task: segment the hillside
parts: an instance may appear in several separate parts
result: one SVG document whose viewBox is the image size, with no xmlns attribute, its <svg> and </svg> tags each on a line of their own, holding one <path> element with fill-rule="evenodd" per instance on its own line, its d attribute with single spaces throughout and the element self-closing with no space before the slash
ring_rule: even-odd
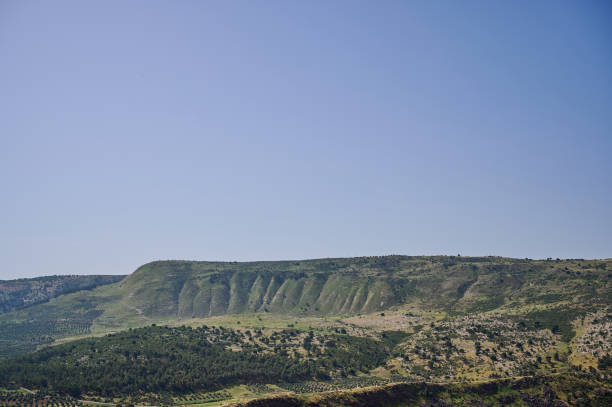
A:
<svg viewBox="0 0 612 407">
<path fill-rule="evenodd" d="M 0 313 L 5 313 L 48 301 L 57 296 L 82 290 L 88 290 L 102 285 L 111 284 L 124 278 L 126 276 L 110 275 L 89 275 L 85 276 L 71 275 L 65 276 L 47 276 L 28 279 L 6 280 L 4 281 L 0 280 Z"/>
<path fill-rule="evenodd" d="M 0 390 L 0 405 L 36 404 L 41 406 L 66 405 L 81 405 L 80 399 L 98 403 L 174 406 L 185 405 L 218 405 L 237 402 L 250 406 L 351 406 L 440 405 L 477 405 L 490 406 L 502 404 L 555 406 L 578 405 L 608 405 L 612 398 L 612 358 L 605 356 L 599 359 L 596 368 L 587 369 L 560 359 L 532 362 L 521 356 L 521 363 L 530 364 L 533 371 L 507 377 L 491 376 L 484 382 L 457 375 L 420 378 L 416 374 L 394 371 L 399 360 L 410 360 L 411 352 L 406 348 L 416 337 L 414 332 L 388 331 L 356 336 L 342 328 L 306 330 L 294 327 L 283 329 L 233 329 L 203 325 L 195 328 L 190 326 L 172 327 L 153 326 L 129 330 L 99 338 L 88 338 L 46 348 L 27 355 L 0 360 Z M 519 335 L 532 338 L 531 329 L 518 327 Z M 503 352 L 499 357 L 507 362 L 518 359 Z M 456 336 L 437 342 L 459 344 Z M 433 349 L 428 359 L 435 360 L 437 353 Z M 515 351 L 515 341 L 505 341 Z M 482 356 L 478 361 L 485 365 L 487 359 Z M 383 374 L 390 366 L 391 377 Z M 532 351 L 539 352 L 539 346 L 531 346 Z M 438 346 L 434 340 L 428 346 Z"/>
<path fill-rule="evenodd" d="M 493 257 L 425 257 L 389 256 L 246 263 L 226 262 L 162 261 L 146 264 L 121 281 L 56 297 L 40 304 L 0 315 L 0 355 L 11 356 L 0 360 L 0 388 L 5 386 L 4 400 L 45 399 L 39 405 L 51 405 L 61 399 L 77 404 L 79 397 L 98 402 L 167 405 L 212 405 L 238 402 L 253 405 L 357 405 L 378 400 L 375 405 L 395 405 L 395 397 L 404 397 L 402 387 L 393 387 L 392 383 L 419 383 L 419 393 L 413 404 L 437 403 L 493 405 L 506 398 L 516 405 L 551 403 L 556 406 L 578 400 L 603 405 L 609 401 L 612 358 L 612 260 L 536 260 Z M 505 383 L 489 394 L 481 394 L 483 383 Z M 21 387 L 36 391 L 34 395 L 21 393 Z M 523 383 L 523 377 L 544 379 Z M 372 386 L 368 391 L 350 389 Z"/>
<path fill-rule="evenodd" d="M 449 316 L 458 316 L 484 312 L 524 315 L 551 328 L 555 325 L 570 337 L 573 329 L 569 324 L 573 319 L 610 306 L 612 290 L 612 260 L 528 260 L 493 257 L 427 257 L 386 256 L 353 258 L 241 263 L 230 262 L 160 261 L 144 265 L 121 281 L 93 289 L 60 296 L 50 301 L 0 316 L 0 355 L 15 354 L 61 338 L 92 333 L 101 333 L 156 323 L 227 315 L 257 313 L 299 317 L 346 316 L 365 315 L 387 310 L 408 310 L 416 312 L 439 312 Z"/>
<path fill-rule="evenodd" d="M 612 399 L 612 358 L 606 356 L 599 359 L 597 368 L 585 369 L 579 365 L 567 364 L 560 360 L 535 363 L 530 374 L 512 375 L 501 380 L 493 375 L 485 382 L 470 383 L 465 377 L 442 376 L 427 380 L 420 379 L 415 375 L 396 372 L 390 378 L 380 374 L 385 367 L 410 354 L 405 347 L 414 340 L 415 334 L 398 331 L 383 331 L 378 335 L 352 336 L 342 329 L 323 331 L 318 329 L 306 331 L 294 328 L 278 330 L 258 329 L 232 329 L 204 325 L 196 328 L 190 326 L 172 327 L 153 326 L 125 331 L 100 338 L 89 338 L 46 348 L 30 354 L 0 361 L 0 387 L 44 390 L 44 394 L 53 395 L 39 404 L 48 406 L 64 396 L 74 402 L 80 398 L 105 403 L 171 405 L 210 405 L 216 401 L 243 401 L 247 406 L 348 405 L 419 405 L 428 400 L 439 405 L 472 405 L 476 399 L 483 405 L 509 404 L 566 406 L 565 402 L 575 402 L 580 405 L 607 405 Z M 0 404 L 15 396 L 14 391 L 0 394 Z M 519 328 L 520 334 L 529 336 L 529 329 Z M 512 360 L 505 353 L 499 358 Z"/>
<path fill-rule="evenodd" d="M 536 261 L 489 257 L 482 258 L 385 256 L 356 258 L 277 262 L 223 263 L 174 261 L 156 262 L 144 265 L 123 281 L 119 286 L 127 305 L 148 317 L 172 317 L 189 318 L 238 313 L 267 312 L 301 315 L 331 315 L 369 313 L 407 304 L 457 314 L 469 312 L 519 308 L 528 305 L 557 303 L 564 302 L 595 305 L 601 301 L 609 301 L 612 285 L 612 261 L 582 261 L 578 260 L 550 261 Z"/>
<path fill-rule="evenodd" d="M 329 392 L 313 395 L 283 395 L 257 399 L 236 405 L 239 407 L 332 407 L 349 406 L 353 407 L 422 406 L 439 406 L 443 407 L 458 406 L 497 406 L 501 405 L 522 406 L 564 407 L 569 405 L 601 407 L 609 406 L 612 402 L 612 393 L 609 382 L 593 374 L 575 372 L 571 375 L 564 375 L 552 377 L 543 376 L 510 380 L 498 380 L 475 384 L 453 384 L 445 385 L 421 383 L 397 383 L 384 386 L 376 386 L 344 391 Z"/>
<path fill-rule="evenodd" d="M 46 348 L 38 352 L 17 358 L 0 365 L 0 383 L 18 382 L 24 386 L 36 388 L 49 385 L 56 390 L 76 396 L 88 392 L 100 394 L 137 394 L 142 391 L 151 392 L 178 392 L 211 391 L 242 383 L 261 382 L 265 383 L 292 382 L 343 376 L 360 371 L 366 372 L 384 362 L 393 347 L 407 335 L 396 333 L 388 333 L 382 341 L 371 338 L 336 334 L 306 333 L 293 329 L 270 335 L 264 333 L 260 330 L 251 332 L 206 326 L 193 329 L 189 327 L 173 328 L 153 326 L 121 332 L 101 338 L 91 338 Z M 150 376 L 141 372 L 158 370 L 161 374 Z"/>
</svg>

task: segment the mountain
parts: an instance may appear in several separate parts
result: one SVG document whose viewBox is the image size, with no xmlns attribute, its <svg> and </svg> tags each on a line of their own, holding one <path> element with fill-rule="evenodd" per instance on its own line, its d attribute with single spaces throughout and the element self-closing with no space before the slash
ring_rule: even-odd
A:
<svg viewBox="0 0 612 407">
<path fill-rule="evenodd" d="M 48 397 L 40 405 L 52 405 L 62 398 L 65 405 L 78 405 L 78 398 L 105 403 L 172 405 L 188 405 L 242 402 L 251 405 L 344 405 L 395 405 L 413 385 L 419 389 L 408 405 L 607 405 L 612 398 L 612 260 L 563 259 L 534 260 L 493 257 L 431 256 L 385 256 L 351 258 L 258 262 L 157 261 L 143 265 L 130 275 L 112 283 L 53 297 L 48 301 L 0 315 L 0 364 L 0 402 Z"/>
<path fill-rule="evenodd" d="M 64 276 L 50 276 L 25 279 L 10 280 L 6 281 L 0 280 L 0 313 L 5 313 L 48 301 L 60 295 L 66 294 L 82 290 L 89 290 L 102 285 L 111 284 L 124 278 L 126 276 L 114 275 L 90 275 L 86 276 L 70 275 Z"/>
<path fill-rule="evenodd" d="M 173 261 L 154 262 L 141 267 L 119 284 L 118 289 L 127 305 L 147 317 L 172 318 L 189 318 L 238 313 L 271 312 L 299 315 L 336 315 L 369 313 L 407 304 L 455 313 L 518 308 L 527 305 L 565 302 L 596 305 L 605 296 L 609 301 L 612 270 L 612 261 L 551 260 L 545 261 L 522 260 L 494 257 L 425 257 L 386 256 L 296 261 L 233 263 Z"/>
<path fill-rule="evenodd" d="M 433 256 L 384 256 L 290 261 L 234 262 L 158 261 L 143 265 L 130 275 L 116 282 L 91 289 L 58 296 L 45 303 L 0 315 L 0 355 L 19 353 L 64 337 L 120 330 L 155 323 L 233 314 L 266 313 L 300 317 L 347 316 L 372 313 L 393 309 L 409 309 L 419 311 L 434 311 L 456 316 L 480 312 L 500 312 L 541 319 L 546 326 L 558 325 L 567 335 L 571 335 L 571 321 L 574 317 L 610 305 L 612 292 L 612 260 L 537 260 L 488 257 Z M 103 281 L 109 282 L 120 277 L 112 276 Z M 96 282 L 95 277 L 82 280 Z"/>
</svg>

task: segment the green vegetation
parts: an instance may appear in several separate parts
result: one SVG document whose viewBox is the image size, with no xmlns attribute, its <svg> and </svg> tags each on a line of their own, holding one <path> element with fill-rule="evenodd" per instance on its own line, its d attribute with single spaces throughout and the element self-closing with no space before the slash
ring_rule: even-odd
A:
<svg viewBox="0 0 612 407">
<path fill-rule="evenodd" d="M 416 392 L 411 403 L 469 405 L 474 403 L 524 405 L 563 402 L 576 405 L 609 401 L 609 379 L 612 349 L 612 260 L 526 260 L 495 257 L 470 258 L 449 256 L 427 257 L 390 256 L 343 259 L 246 263 L 167 261 L 149 263 L 120 281 L 62 295 L 22 309 L 0 314 L 0 357 L 0 383 L 12 398 L 21 386 L 34 392 L 40 405 L 65 396 L 65 405 L 77 405 L 79 397 L 94 402 L 158 405 L 212 405 L 263 398 L 260 405 L 271 395 L 292 405 L 360 403 L 364 400 L 379 400 L 374 405 L 395 405 L 377 392 L 394 392 L 393 382 L 405 382 Z M 493 393 L 478 394 L 488 383 L 496 383 Z M 374 386 L 370 394 L 352 388 Z M 536 381 L 518 385 L 517 376 Z M 36 397 L 19 392 L 21 399 Z"/>
<path fill-rule="evenodd" d="M 51 276 L 4 281 L 0 280 L 0 314 L 28 307 L 37 304 L 45 302 L 60 295 L 66 294 L 82 290 L 89 290 L 102 285 L 112 284 L 121 280 L 126 276 L 102 275 L 92 275 L 86 276 L 68 275 L 66 276 Z"/>
<path fill-rule="evenodd" d="M 549 309 L 545 309 L 529 313 L 525 316 L 525 320 L 529 322 L 528 326 L 532 326 L 535 330 L 545 328 L 556 334 L 560 334 L 563 341 L 568 343 L 575 335 L 575 331 L 572 325 L 572 321 L 585 314 L 579 308 L 572 308 L 565 306 L 560 306 L 560 307 Z"/>
<path fill-rule="evenodd" d="M 123 295 L 129 297 L 127 303 L 149 317 L 194 318 L 231 313 L 274 312 L 298 315 L 331 315 L 368 313 L 417 302 L 429 308 L 452 313 L 481 312 L 504 308 L 538 304 L 542 305 L 577 300 L 594 304 L 601 301 L 601 295 L 609 291 L 611 281 L 607 268 L 612 269 L 612 261 L 534 261 L 500 258 L 426 257 L 388 256 L 344 259 L 331 259 L 290 262 L 221 263 L 168 261 L 151 263 L 141 267 L 123 282 Z"/>
<path fill-rule="evenodd" d="M 607 370 L 612 369 L 612 357 L 608 354 L 606 354 L 598 360 L 598 369 L 603 371 Z"/>
<path fill-rule="evenodd" d="M 163 261 L 146 264 L 120 282 L 53 298 L 48 302 L 0 315 L 0 323 L 10 324 L 15 323 L 49 321 L 47 325 L 73 320 L 81 325 L 83 314 L 95 309 L 99 314 L 90 320 L 89 331 L 64 329 L 60 332 L 24 332 L 23 343 L 46 343 L 38 338 L 43 334 L 54 340 L 89 333 L 95 334 L 158 323 L 232 314 L 254 313 L 292 315 L 297 317 L 368 314 L 379 311 L 402 308 L 436 311 L 452 316 L 494 311 L 521 315 L 550 329 L 557 325 L 566 342 L 573 337 L 571 323 L 573 318 L 609 305 L 612 288 L 612 260 L 553 260 L 539 261 L 489 257 L 475 258 L 448 256 L 428 257 L 387 256 L 338 259 L 246 263 L 228 262 Z M 27 350 L 32 348 L 8 343 L 12 341 L 3 334 L 11 327 L 0 331 L 0 354 L 13 354 L 20 349 Z M 571 318 L 563 318 L 565 312 L 571 312 Z"/>
<path fill-rule="evenodd" d="M 82 403 L 68 395 L 60 395 L 56 393 L 51 393 L 43 391 L 35 392 L 29 392 L 18 389 L 0 389 L 0 407 L 16 406 L 29 406 L 52 407 L 58 406 L 65 407 L 82 406 Z"/>
<path fill-rule="evenodd" d="M 178 393 L 215 390 L 241 383 L 263 383 L 292 382 L 309 379 L 329 379 L 333 376 L 343 376 L 369 370 L 383 363 L 392 348 L 403 335 L 399 334 L 387 335 L 380 341 L 370 338 L 353 337 L 346 335 L 318 335 L 291 330 L 286 330 L 266 336 L 260 332 L 242 331 L 211 327 L 192 328 L 188 327 L 173 328 L 152 326 L 109 335 L 105 337 L 80 340 L 44 349 L 28 355 L 4 360 L 0 365 L 0 385 L 14 383 L 30 388 L 49 389 L 74 396 L 89 392 L 105 396 L 120 394 L 134 395 L 140 392 L 157 393 L 171 392 Z"/>
<path fill-rule="evenodd" d="M 612 401 L 612 393 L 610 382 L 590 374 L 566 375 L 554 377 L 546 376 L 508 380 L 493 381 L 476 384 L 451 384 L 443 385 L 420 383 L 405 383 L 320 394 L 309 396 L 285 395 L 239 404 L 244 407 L 260 407 L 271 406 L 280 407 L 351 406 L 355 407 L 388 406 L 492 406 L 502 405 L 523 406 L 564 406 L 568 405 L 589 406 L 609 406 Z"/>
</svg>

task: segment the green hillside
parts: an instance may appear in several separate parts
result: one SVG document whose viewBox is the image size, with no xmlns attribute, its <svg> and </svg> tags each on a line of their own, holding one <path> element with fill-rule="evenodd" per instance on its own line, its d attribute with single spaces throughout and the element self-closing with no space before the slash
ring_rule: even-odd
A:
<svg viewBox="0 0 612 407">
<path fill-rule="evenodd" d="M 155 262 L 143 266 L 123 281 L 119 286 L 127 305 L 148 317 L 169 317 L 192 318 L 235 313 L 274 312 L 301 315 L 331 315 L 368 313 L 406 304 L 455 313 L 519 308 L 528 305 L 568 302 L 594 306 L 601 301 L 609 301 L 612 285 L 612 261 L 535 261 L 488 257 L 483 258 L 386 256 L 357 258 L 275 262 L 225 263 L 175 261 Z"/>
<path fill-rule="evenodd" d="M 567 341 L 574 335 L 571 320 L 610 305 L 612 290 L 612 260 L 534 260 L 485 257 L 436 256 L 432 257 L 385 256 L 373 257 L 242 263 L 229 262 L 163 261 L 146 264 L 121 281 L 93 289 L 59 296 L 47 302 L 0 315 L 0 356 L 21 353 L 62 338 L 113 331 L 150 324 L 227 315 L 256 313 L 300 317 L 345 316 L 373 314 L 387 310 L 437 311 L 452 316 L 489 312 L 522 315 L 547 327 L 562 330 Z"/>
<path fill-rule="evenodd" d="M 0 363 L 0 384 L 17 382 L 26 387 L 37 388 L 49 386 L 58 391 L 76 396 L 88 392 L 107 395 L 118 394 L 134 395 L 143 392 L 186 392 L 218 390 L 236 384 L 254 382 L 294 382 L 312 379 L 325 379 L 371 369 L 383 363 L 393 346 L 406 336 L 398 333 L 384 335 L 383 340 L 338 334 L 305 333 L 295 329 L 268 336 L 261 331 L 243 331 L 205 326 L 193 329 L 189 327 L 173 328 L 153 326 L 130 330 L 100 338 L 89 338 L 47 348 L 31 354 Z M 145 373 L 155 371 L 154 376 Z M 308 350 L 303 353 L 305 343 Z"/>
<path fill-rule="evenodd" d="M 0 360 L 0 405 L 17 405 L 25 399 L 38 400 L 39 405 L 52 405 L 63 398 L 67 405 L 78 405 L 83 397 L 92 402 L 159 405 L 223 405 L 237 402 L 252 405 L 305 405 L 343 405 L 343 400 L 358 405 L 373 394 L 381 401 L 396 389 L 391 383 L 430 383 L 415 403 L 443 399 L 456 404 L 478 400 L 494 405 L 500 400 L 511 399 L 515 405 L 530 405 L 532 400 L 593 401 L 605 405 L 611 395 L 610 375 L 612 344 L 612 260 L 535 260 L 494 257 L 426 256 L 389 256 L 243 263 L 231 262 L 160 261 L 146 264 L 121 281 L 58 296 L 46 302 L 0 315 Z M 479 394 L 483 382 L 507 383 L 490 394 Z M 515 390 L 512 384 L 523 377 L 544 378 Z M 375 386 L 364 393 L 354 388 Z M 376 405 L 393 405 L 394 401 L 382 401 Z M 317 396 L 326 391 L 335 391 L 327 396 Z"/>
<path fill-rule="evenodd" d="M 50 405 L 61 395 L 71 400 L 71 405 L 80 398 L 120 404 L 193 405 L 230 401 L 241 387 L 249 389 L 250 397 L 257 396 L 255 401 L 249 401 L 243 392 L 239 400 L 250 406 L 282 405 L 328 406 L 359 405 L 367 406 L 420 405 L 426 401 L 439 405 L 489 405 L 543 405 L 566 406 L 565 402 L 575 402 L 580 405 L 608 405 L 612 398 L 612 383 L 609 376 L 610 363 L 590 372 L 574 366 L 560 374 L 533 375 L 526 378 L 507 378 L 467 384 L 467 381 L 417 382 L 407 376 L 395 376 L 392 381 L 371 375 L 372 370 L 383 365 L 397 354 L 399 344 L 409 339 L 409 334 L 387 330 L 379 337 L 357 337 L 338 332 L 325 334 L 290 329 L 269 333 L 258 330 L 236 330 L 209 326 L 172 328 L 151 326 L 102 337 L 85 339 L 44 349 L 28 355 L 0 361 L 0 386 L 40 389 L 53 396 L 39 404 Z"/>
<path fill-rule="evenodd" d="M 64 276 L 47 276 L 28 279 L 6 280 L 4 281 L 0 280 L 0 314 L 24 308 L 48 301 L 57 296 L 82 290 L 88 290 L 103 285 L 111 284 L 124 278 L 126 276 L 110 275 L 89 275 L 85 276 L 71 275 Z"/>
</svg>

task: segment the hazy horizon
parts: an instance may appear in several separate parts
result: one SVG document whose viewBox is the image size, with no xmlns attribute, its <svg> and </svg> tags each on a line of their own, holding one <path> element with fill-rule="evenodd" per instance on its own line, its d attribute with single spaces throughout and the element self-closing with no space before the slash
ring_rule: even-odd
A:
<svg viewBox="0 0 612 407">
<path fill-rule="evenodd" d="M 381 255 L 362 255 L 346 257 L 334 256 L 330 257 L 310 258 L 261 259 L 253 260 L 246 259 L 238 261 L 234 260 L 189 259 L 157 259 L 144 262 L 132 270 L 125 273 L 106 273 L 106 275 L 129 275 L 136 271 L 141 267 L 148 264 L 158 262 L 172 262 L 176 261 L 195 262 L 226 263 L 250 263 L 273 262 L 299 262 L 312 260 L 341 259 L 349 258 L 370 257 L 404 256 L 409 257 L 457 257 L 476 258 L 485 257 L 508 258 L 519 260 L 523 259 L 533 261 L 545 261 L 549 258 L 519 258 L 506 256 L 488 255 L 474 255 L 466 256 L 462 255 L 438 254 L 412 255 L 402 254 L 385 254 Z M 92 273 L 75 274 L 71 273 L 58 273 L 56 274 L 46 274 L 31 276 L 0 279 L 0 281 L 56 276 L 77 275 L 95 275 Z M 558 260 L 565 261 L 580 260 L 589 261 L 610 260 L 611 258 L 550 258 L 552 262 Z M 103 272 L 98 275 L 104 275 Z"/>
<path fill-rule="evenodd" d="M 67 274 L 128 274 L 144 263 L 162 259 L 190 259 L 208 261 L 253 261 L 400 254 L 600 259 L 612 256 L 612 5 L 607 1 L 427 2 L 150 2 L 4 1 L 0 3 L 0 188 L 0 279 Z"/>
</svg>

